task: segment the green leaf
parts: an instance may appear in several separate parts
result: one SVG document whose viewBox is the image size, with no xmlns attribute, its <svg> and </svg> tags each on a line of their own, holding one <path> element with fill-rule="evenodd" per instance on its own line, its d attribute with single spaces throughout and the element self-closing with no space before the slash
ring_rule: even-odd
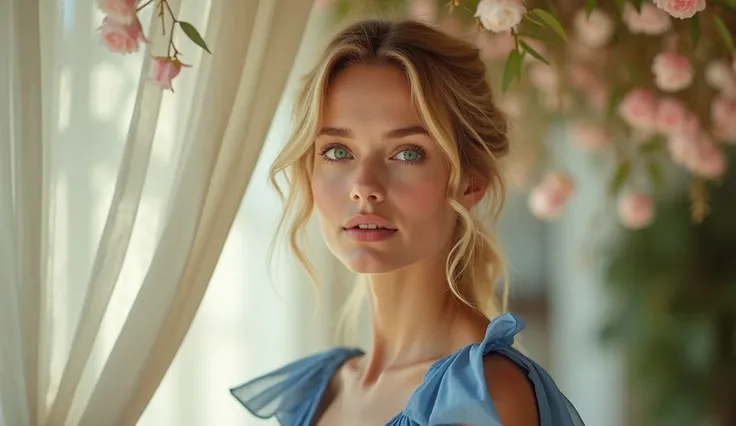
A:
<svg viewBox="0 0 736 426">
<path fill-rule="evenodd" d="M 700 36 L 700 23 L 699 14 L 695 14 L 690 20 L 689 30 L 690 28 L 690 40 L 693 50 L 697 46 Z"/>
<path fill-rule="evenodd" d="M 546 29 L 546 25 L 542 22 L 539 21 L 534 18 L 528 13 L 524 15 L 524 18 L 530 22 L 541 27 L 545 27 Z"/>
<path fill-rule="evenodd" d="M 641 14 L 641 9 L 643 1 L 641 0 L 631 0 L 631 2 L 637 11 L 638 14 Z"/>
<path fill-rule="evenodd" d="M 549 61 L 543 57 L 540 53 L 535 50 L 523 40 L 519 40 L 520 44 L 524 51 L 525 51 L 538 60 L 546 64 L 546 65 L 550 65 Z"/>
<path fill-rule="evenodd" d="M 598 0 L 586 0 L 586 15 L 589 17 L 592 12 L 596 7 L 598 2 Z"/>
<path fill-rule="evenodd" d="M 624 97 L 624 93 L 621 87 L 617 85 L 611 91 L 608 101 L 606 109 L 606 115 L 611 118 L 616 112 L 619 104 Z"/>
<path fill-rule="evenodd" d="M 503 76 L 503 91 L 505 91 L 509 88 L 512 81 L 516 78 L 520 78 L 521 72 L 522 56 L 518 50 L 514 49 L 510 53 L 507 58 L 504 69 Z"/>
<path fill-rule="evenodd" d="M 665 185 L 662 168 L 659 163 L 652 161 L 647 164 L 647 171 L 649 178 L 653 185 L 656 190 L 661 190 Z"/>
<path fill-rule="evenodd" d="M 559 21 L 553 15 L 546 11 L 541 9 L 534 9 L 530 12 L 540 18 L 545 24 L 559 35 L 563 40 L 567 41 L 567 37 L 563 28 Z"/>
<path fill-rule="evenodd" d="M 187 22 L 180 21 L 179 24 L 184 33 L 196 44 L 207 52 L 211 54 L 211 52 L 207 46 L 205 42 L 199 33 L 194 26 Z"/>
<path fill-rule="evenodd" d="M 616 4 L 619 14 L 623 14 L 624 8 L 627 1 L 628 0 L 616 0 Z"/>
<path fill-rule="evenodd" d="M 736 53 L 736 49 L 734 46 L 734 41 L 732 36 L 729 31 L 727 26 L 721 17 L 715 14 L 714 13 L 713 17 L 716 28 L 724 43 L 731 53 Z"/>
<path fill-rule="evenodd" d="M 613 178 L 609 184 L 609 194 L 614 196 L 618 194 L 627 180 L 630 174 L 631 167 L 629 162 L 625 161 L 620 163 L 615 173 Z"/>
</svg>

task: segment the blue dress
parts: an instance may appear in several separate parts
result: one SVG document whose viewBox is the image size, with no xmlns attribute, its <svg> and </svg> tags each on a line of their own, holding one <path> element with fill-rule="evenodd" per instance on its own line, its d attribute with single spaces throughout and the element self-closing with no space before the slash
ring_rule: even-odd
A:
<svg viewBox="0 0 736 426">
<path fill-rule="evenodd" d="M 486 354 L 495 353 L 505 356 L 526 371 L 534 389 L 540 418 L 540 426 L 585 426 L 576 410 L 558 388 L 550 376 L 536 363 L 512 347 L 514 336 L 524 328 L 523 322 L 511 314 L 504 314 L 491 321 L 482 342 L 471 344 L 454 353 L 440 359 L 431 365 L 421 383 L 411 396 L 405 408 L 385 426 L 438 426 L 451 425 L 502 426 L 488 392 L 484 373 L 483 358 Z M 231 393 L 255 416 L 265 419 L 275 416 L 282 426 L 310 426 L 313 422 L 316 411 L 331 379 L 343 363 L 349 359 L 363 354 L 362 350 L 350 348 L 336 348 L 304 358 L 275 371 L 232 389 Z"/>
</svg>

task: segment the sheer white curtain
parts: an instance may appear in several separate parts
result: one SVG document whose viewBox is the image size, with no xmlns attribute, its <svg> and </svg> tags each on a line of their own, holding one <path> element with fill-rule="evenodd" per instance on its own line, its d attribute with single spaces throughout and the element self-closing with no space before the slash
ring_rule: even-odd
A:
<svg viewBox="0 0 736 426">
<path fill-rule="evenodd" d="M 301 334 L 293 325 L 312 313 L 300 302 L 309 291 L 299 274 L 282 267 L 270 286 L 262 256 L 273 232 L 270 225 L 278 210 L 273 198 L 260 205 L 267 157 L 255 166 L 302 40 L 312 2 L 305 0 L 168 0 L 175 12 L 201 30 L 214 54 L 209 56 L 180 39 L 185 62 L 195 64 L 175 81 L 176 94 L 165 96 L 142 81 L 150 71 L 149 54 L 161 54 L 167 42 L 158 29 L 159 21 L 149 13 L 144 18 L 152 44 L 138 55 L 118 56 L 103 50 L 95 32 L 102 18 L 92 2 L 85 0 L 8 0 L 0 2 L 0 361 L 0 425 L 68 425 L 135 424 L 159 388 L 141 424 L 219 424 L 244 415 L 228 395 L 226 388 L 280 361 L 327 344 L 330 336 L 322 332 Z M 252 175 L 255 180 L 232 232 L 205 305 L 173 367 L 163 378 L 197 312 Z M 272 130 L 268 157 L 283 135 L 281 123 Z M 321 319 L 329 322 L 329 308 Z M 278 286 L 291 279 L 293 286 Z"/>
</svg>

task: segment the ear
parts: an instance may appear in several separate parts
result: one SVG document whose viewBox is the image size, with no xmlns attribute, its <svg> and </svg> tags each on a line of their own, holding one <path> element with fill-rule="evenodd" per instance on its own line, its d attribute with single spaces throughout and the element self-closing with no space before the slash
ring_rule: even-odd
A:
<svg viewBox="0 0 736 426">
<path fill-rule="evenodd" d="M 458 199 L 465 208 L 470 209 L 480 202 L 486 194 L 487 184 L 486 180 L 481 178 L 474 174 L 470 173 L 471 174 L 466 174 L 462 181 L 460 188 L 460 195 Z"/>
</svg>

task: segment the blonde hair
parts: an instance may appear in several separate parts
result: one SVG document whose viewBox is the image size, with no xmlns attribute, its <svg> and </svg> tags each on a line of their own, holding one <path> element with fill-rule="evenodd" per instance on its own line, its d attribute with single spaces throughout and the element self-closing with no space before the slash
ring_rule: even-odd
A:
<svg viewBox="0 0 736 426">
<path fill-rule="evenodd" d="M 446 263 L 446 274 L 450 289 L 457 299 L 491 318 L 505 311 L 508 294 L 508 284 L 506 264 L 494 236 L 486 231 L 485 226 L 494 227 L 501 212 L 505 195 L 500 158 L 508 152 L 508 120 L 494 103 L 491 87 L 486 79 L 486 68 L 475 45 L 446 34 L 425 24 L 410 20 L 396 22 L 368 19 L 347 26 L 330 41 L 316 67 L 304 77 L 296 98 L 293 114 L 293 129 L 290 137 L 271 167 L 270 179 L 284 203 L 285 210 L 278 227 L 280 232 L 287 226 L 290 248 L 316 285 L 314 269 L 304 253 L 301 236 L 312 213 L 314 204 L 310 182 L 314 158 L 314 144 L 328 87 L 336 73 L 354 64 L 386 63 L 395 65 L 406 73 L 417 110 L 430 135 L 436 142 L 449 164 L 448 201 L 457 214 L 458 222 L 452 247 Z M 485 224 L 477 219 L 454 198 L 465 174 L 486 186 L 485 202 L 490 210 Z M 500 278 L 504 286 L 502 304 L 497 301 L 495 291 Z M 284 175 L 289 190 L 285 194 L 276 178 Z M 361 286 L 356 286 L 355 295 L 362 291 Z"/>
</svg>

